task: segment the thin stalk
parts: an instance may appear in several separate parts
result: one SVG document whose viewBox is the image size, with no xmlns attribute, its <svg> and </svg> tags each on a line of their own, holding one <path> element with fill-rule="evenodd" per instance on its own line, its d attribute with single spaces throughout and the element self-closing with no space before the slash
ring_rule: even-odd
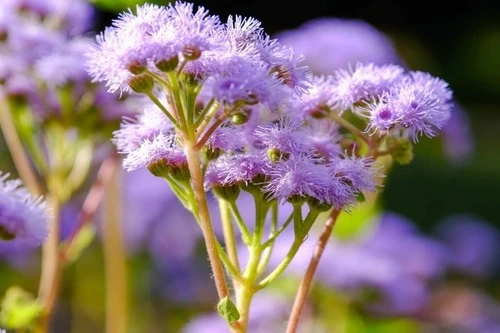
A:
<svg viewBox="0 0 500 333">
<path fill-rule="evenodd" d="M 268 240 L 261 245 L 264 247 L 264 248 L 272 245 L 277 237 L 288 227 L 293 220 L 294 215 L 292 212 L 288 218 L 278 230 L 271 234 Z"/>
<path fill-rule="evenodd" d="M 274 242 L 271 242 L 270 246 L 265 246 L 262 243 L 263 253 L 257 270 L 259 275 L 263 273 L 267 267 L 274 247 Z M 278 207 L 276 199 L 271 205 L 271 226 L 270 235 L 274 235 L 277 233 L 278 213 Z"/>
<path fill-rule="evenodd" d="M 159 75 L 153 72 L 149 71 L 147 71 L 148 75 L 152 77 L 152 78 L 156 80 L 164 86 L 165 88 L 170 90 L 171 88 L 171 86 L 169 82 Z"/>
<path fill-rule="evenodd" d="M 180 94 L 181 92 L 177 75 L 173 72 L 169 72 L 168 75 L 171 85 L 170 91 L 172 95 L 177 116 L 180 127 L 184 134 L 188 134 L 191 139 L 193 136 L 191 132 L 193 132 L 192 125 L 187 123 L 186 114 L 187 111 L 185 107 L 185 101 L 182 99 Z"/>
<path fill-rule="evenodd" d="M 60 236 L 59 231 L 61 204 L 54 195 L 48 195 L 46 199 L 48 212 L 50 217 L 48 226 L 49 232 L 46 240 L 43 246 L 42 253 L 42 267 L 40 281 L 38 298 L 42 307 L 42 312 L 37 323 L 36 332 L 41 333 L 49 332 L 50 322 L 59 290 L 59 282 L 62 269 L 62 265 L 59 254 L 59 240 Z"/>
<path fill-rule="evenodd" d="M 240 314 L 240 319 L 238 320 L 238 324 L 246 333 L 248 322 L 251 302 L 256 291 L 255 282 L 259 275 L 259 265 L 261 261 L 262 249 L 261 242 L 264 230 L 265 220 L 269 206 L 263 199 L 263 195 L 254 193 L 253 195 L 255 207 L 255 227 L 250 247 L 249 248 L 249 258 L 243 276 L 245 280 L 244 282 L 237 291 L 237 307 Z"/>
<path fill-rule="evenodd" d="M 173 124 L 176 128 L 179 128 L 179 124 L 178 122 L 166 108 L 158 99 L 153 93 L 147 93 L 147 95 L 163 112 Z"/>
<path fill-rule="evenodd" d="M 238 267 L 235 266 L 231 261 L 228 255 L 224 250 L 218 241 L 216 243 L 218 252 L 221 259 L 221 260 L 226 267 L 229 271 L 234 281 L 238 282 L 239 283 L 244 283 L 244 280 Z"/>
<path fill-rule="evenodd" d="M 198 216 L 206 247 L 219 299 L 224 299 L 225 297 L 229 297 L 229 293 L 222 264 L 217 251 L 216 240 L 212 225 L 211 219 L 205 192 L 202 172 L 201 174 L 200 160 L 198 152 L 194 147 L 191 142 L 186 142 L 184 148 L 191 177 L 193 190 L 195 196 L 196 204 L 192 211 Z"/>
<path fill-rule="evenodd" d="M 251 240 L 252 238 L 251 233 L 247 226 L 246 225 L 240 213 L 235 200 L 233 200 L 229 202 L 230 209 L 236 222 L 241 234 L 242 240 L 246 245 L 250 245 Z"/>
<path fill-rule="evenodd" d="M 219 103 L 215 104 L 215 100 L 216 99 L 212 98 L 211 99 L 200 113 L 194 123 L 195 129 L 196 127 L 198 132 L 198 127 L 202 122 L 206 121 L 207 124 L 208 122 L 215 113 L 215 112 L 218 108 L 218 104 Z M 210 116 L 206 118 L 205 118 L 209 113 L 210 111 Z"/>
<path fill-rule="evenodd" d="M 258 267 L 260 260 L 261 250 L 260 246 L 255 246 L 255 244 L 249 249 L 250 251 L 247 266 L 243 275 L 244 281 L 240 286 L 237 291 L 236 297 L 237 299 L 237 308 L 241 317 L 238 321 L 238 326 L 242 328 L 243 332 L 247 332 L 247 328 L 249 316 L 250 305 L 254 295 L 257 290 L 254 288 L 254 284 L 257 277 Z"/>
<path fill-rule="evenodd" d="M 127 296 L 127 279 L 126 256 L 124 245 L 123 233 L 119 222 L 123 221 L 121 214 L 122 203 L 121 192 L 121 180 L 119 170 L 115 169 L 106 192 L 105 209 L 104 213 L 105 217 L 103 233 L 103 250 L 105 266 L 106 294 L 106 307 L 105 332 L 110 333 L 125 333 L 126 331 L 128 297 Z"/>
<path fill-rule="evenodd" d="M 287 326 L 286 333 L 295 333 L 297 329 L 301 313 L 310 290 L 315 273 L 326 244 L 329 239 L 336 221 L 340 213 L 340 210 L 333 210 L 330 215 L 321 234 L 312 257 L 309 265 L 303 279 L 302 280 L 295 298 L 294 302 Z"/>
<path fill-rule="evenodd" d="M 31 167 L 31 163 L 19 137 L 12 117 L 10 108 L 4 98 L 0 96 L 0 125 L 4 138 L 6 144 L 10 152 L 16 170 L 24 184 L 33 195 L 40 195 L 44 193 L 36 175 L 35 170 Z"/>
<path fill-rule="evenodd" d="M 204 133 L 198 141 L 195 147 L 197 149 L 201 149 L 219 126 L 226 120 L 227 116 L 228 115 L 224 113 L 220 115 L 219 115 L 212 124 Z"/>
<path fill-rule="evenodd" d="M 65 242 L 63 247 L 61 247 L 60 256 L 62 261 L 67 261 L 67 255 L 71 250 L 74 241 L 78 233 L 83 227 L 87 223 L 94 217 L 104 196 L 105 190 L 119 164 L 119 159 L 118 155 L 114 154 L 105 159 L 99 168 L 96 179 L 86 196 L 80 212 L 76 220 L 76 226 L 73 232 Z"/>
<path fill-rule="evenodd" d="M 257 285 L 257 289 L 261 289 L 265 287 L 280 275 L 288 266 L 295 256 L 297 252 L 302 244 L 309 230 L 304 228 L 300 232 L 295 234 L 294 240 L 284 260 L 265 278 Z M 308 214 L 304 220 L 303 225 L 313 225 L 309 222 L 316 219 L 320 212 L 317 210 L 310 210 Z"/>
<path fill-rule="evenodd" d="M 368 144 L 370 145 L 370 138 L 365 134 L 358 128 L 344 118 L 338 115 L 334 112 L 330 112 L 332 113 L 329 113 L 330 118 L 336 122 L 340 125 L 352 132 L 354 134 L 358 136 L 364 141 Z"/>
<path fill-rule="evenodd" d="M 236 267 L 236 268 L 239 273 L 240 267 L 238 256 L 235 235 L 231 215 L 230 206 L 227 201 L 222 199 L 218 199 L 222 225 L 225 243 L 229 259 L 232 265 Z"/>
<path fill-rule="evenodd" d="M 178 77 L 182 72 L 184 68 L 188 61 L 189 60 L 184 59 L 181 63 L 178 69 L 177 70 L 176 74 L 177 74 Z"/>
<path fill-rule="evenodd" d="M 201 113 L 196 120 L 194 124 L 197 133 L 202 133 L 206 127 L 210 122 L 215 115 L 217 111 L 219 108 L 219 103 L 212 99 L 207 105 Z"/>
</svg>

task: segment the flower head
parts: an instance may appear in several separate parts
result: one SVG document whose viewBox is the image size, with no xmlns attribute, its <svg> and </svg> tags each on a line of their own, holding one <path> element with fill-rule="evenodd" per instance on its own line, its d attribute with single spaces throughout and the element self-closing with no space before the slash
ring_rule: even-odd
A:
<svg viewBox="0 0 500 333">
<path fill-rule="evenodd" d="M 143 141 L 138 148 L 128 153 L 123 162 L 123 167 L 129 171 L 145 167 L 153 168 L 160 164 L 160 167 L 181 168 L 187 167 L 187 163 L 185 154 L 177 144 L 174 134 L 167 135 L 159 134 L 152 139 Z"/>
<path fill-rule="evenodd" d="M 22 185 L 20 180 L 7 180 L 8 174 L 0 174 L 0 242 L 10 242 L 16 246 L 41 246 L 47 235 L 47 214 L 45 208 L 45 202 L 40 198 L 33 198 L 30 194 Z"/>
<path fill-rule="evenodd" d="M 403 78 L 404 68 L 394 64 L 377 66 L 372 63 L 365 64 L 357 63 L 355 68 L 350 70 L 340 69 L 335 72 L 336 87 L 334 92 L 338 105 L 341 110 L 352 109 L 359 103 L 368 102 L 381 96 L 384 92 L 388 92 L 394 84 Z"/>
<path fill-rule="evenodd" d="M 435 136 L 440 129 L 444 127 L 450 116 L 452 107 L 451 99 L 452 93 L 446 82 L 427 73 L 419 72 L 410 72 L 403 79 L 381 95 L 378 101 L 367 108 L 370 120 L 369 123 L 369 129 L 376 131 L 388 131 L 393 129 L 401 131 L 415 141 L 423 134 L 429 137 Z"/>
<path fill-rule="evenodd" d="M 282 203 L 295 198 L 310 198 L 318 200 L 320 202 L 325 202 L 325 195 L 330 185 L 328 177 L 329 171 L 327 166 L 318 163 L 313 157 L 306 155 L 294 156 L 289 159 L 276 163 L 273 168 L 269 173 L 270 179 L 269 183 L 264 187 L 264 191 L 270 198 L 277 199 Z"/>
</svg>

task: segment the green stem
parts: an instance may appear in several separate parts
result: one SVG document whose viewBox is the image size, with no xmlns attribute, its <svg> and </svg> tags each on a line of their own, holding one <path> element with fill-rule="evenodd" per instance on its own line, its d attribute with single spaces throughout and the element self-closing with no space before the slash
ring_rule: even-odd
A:
<svg viewBox="0 0 500 333">
<path fill-rule="evenodd" d="M 340 213 L 340 210 L 333 210 L 325 224 L 324 230 L 321 234 L 312 257 L 309 265 L 300 286 L 295 299 L 289 319 L 286 333 L 295 333 L 297 329 L 301 313 L 305 303 L 308 294 L 310 290 L 315 273 L 326 244 L 329 239 L 335 223 Z"/>
<path fill-rule="evenodd" d="M 243 328 L 246 333 L 248 322 L 251 302 L 254 295 L 257 290 L 255 287 L 255 283 L 259 275 L 259 266 L 261 262 L 261 258 L 263 249 L 261 242 L 264 230 L 265 219 L 269 205 L 264 201 L 262 193 L 253 193 L 255 208 L 255 227 L 251 244 L 249 248 L 249 257 L 247 265 L 243 274 L 244 282 L 237 291 L 237 307 L 240 314 L 240 318 L 238 321 L 238 326 Z"/>
<path fill-rule="evenodd" d="M 10 107 L 3 97 L 0 97 L 0 125 L 5 141 L 10 153 L 17 172 L 25 185 L 32 194 L 36 195 L 40 195 L 44 192 L 41 186 L 34 170 L 31 166 L 31 162 L 23 147 L 12 118 Z"/>
<path fill-rule="evenodd" d="M 244 283 L 244 280 L 238 267 L 234 265 L 228 255 L 224 250 L 218 241 L 217 240 L 216 244 L 219 255 L 223 263 L 229 271 L 230 272 L 233 279 L 234 280 L 239 283 Z"/>
<path fill-rule="evenodd" d="M 257 289 L 261 289 L 265 287 L 280 275 L 288 266 L 295 256 L 298 250 L 302 244 L 309 230 L 312 223 L 316 219 L 320 212 L 317 210 L 310 210 L 308 214 L 302 223 L 303 226 L 309 226 L 309 228 L 301 228 L 300 233 L 296 234 L 293 242 L 284 260 L 265 278 L 257 285 Z"/>
<path fill-rule="evenodd" d="M 274 242 L 270 242 L 269 247 L 262 243 L 263 254 L 257 270 L 258 270 L 258 275 L 262 274 L 266 269 L 270 259 L 274 245 Z M 277 234 L 278 212 L 278 203 L 275 199 L 271 204 L 272 213 L 271 220 L 271 225 L 270 236 L 266 243 L 275 235 Z"/>
<path fill-rule="evenodd" d="M 365 134 L 357 127 L 355 126 L 347 120 L 334 112 L 330 112 L 332 113 L 329 113 L 330 118 L 353 133 L 354 134 L 358 136 L 364 141 L 368 144 L 370 145 L 370 138 Z"/>
<path fill-rule="evenodd" d="M 227 201 L 222 199 L 218 199 L 221 218 L 224 236 L 225 244 L 231 264 L 236 267 L 238 273 L 240 268 L 237 250 L 236 240 L 232 221 L 231 216 L 230 206 Z"/>
<path fill-rule="evenodd" d="M 192 127 L 192 125 L 187 123 L 186 115 L 185 113 L 187 112 L 185 102 L 181 97 L 181 92 L 177 75 L 173 72 L 169 72 L 168 75 L 172 87 L 170 91 L 173 97 L 174 105 L 180 126 L 181 131 L 186 135 L 187 134 L 190 140 L 194 140 L 194 130 Z"/>
<path fill-rule="evenodd" d="M 196 149 L 201 149 L 219 126 L 226 120 L 227 116 L 228 115 L 224 113 L 217 117 L 210 127 L 206 130 L 198 141 L 196 145 Z"/>
<path fill-rule="evenodd" d="M 264 248 L 272 245 L 277 237 L 283 232 L 294 219 L 293 220 L 294 215 L 293 211 L 288 218 L 278 230 L 271 234 L 268 240 L 264 243 L 262 245 Z"/>
<path fill-rule="evenodd" d="M 127 311 L 127 279 L 126 256 L 124 245 L 123 234 L 120 223 L 123 220 L 121 214 L 121 182 L 119 170 L 115 169 L 115 173 L 112 177 L 110 185 L 107 189 L 105 206 L 105 216 L 103 238 L 103 247 L 106 275 L 106 311 L 105 332 L 112 333 L 126 333 Z"/>
<path fill-rule="evenodd" d="M 218 102 L 213 99 L 207 104 L 207 105 L 198 117 L 194 125 L 198 134 L 203 132 L 215 115 L 220 106 Z"/>
<path fill-rule="evenodd" d="M 216 107 L 212 108 L 214 106 L 215 100 L 216 99 L 212 98 L 210 100 L 204 108 L 199 114 L 197 118 L 194 123 L 195 128 L 199 128 L 197 127 L 207 118 L 205 118 L 211 110 L 217 110 L 218 107 L 218 103 Z M 212 111 L 212 117 L 214 113 Z"/>
<path fill-rule="evenodd" d="M 237 321 L 239 327 L 243 328 L 243 332 L 247 332 L 247 328 L 249 316 L 251 302 L 256 291 L 255 284 L 255 280 L 257 279 L 258 269 L 262 249 L 260 245 L 254 241 L 249 250 L 249 258 L 244 274 L 243 272 L 244 283 L 240 284 L 236 294 L 237 302 L 237 307 L 241 318 Z"/>
<path fill-rule="evenodd" d="M 60 251 L 61 260 L 65 263 L 68 258 L 68 253 L 70 252 L 78 233 L 83 227 L 87 223 L 93 218 L 97 211 L 104 196 L 105 190 L 119 164 L 119 156 L 116 154 L 112 154 L 104 160 L 98 170 L 96 179 L 88 192 L 78 216 L 77 216 L 74 230 L 61 246 Z"/>
<path fill-rule="evenodd" d="M 242 240 L 247 246 L 250 245 L 251 240 L 252 238 L 251 233 L 243 219 L 240 213 L 237 205 L 235 200 L 231 200 L 233 201 L 229 201 L 229 206 L 241 234 Z"/>
<path fill-rule="evenodd" d="M 172 115 L 168 110 L 158 99 L 153 93 L 147 93 L 147 95 L 163 112 L 173 124 L 176 128 L 179 128 L 179 124 L 177 120 Z"/>
<path fill-rule="evenodd" d="M 42 312 L 39 318 L 36 329 L 36 333 L 45 333 L 49 332 L 50 322 L 59 290 L 59 284 L 62 267 L 61 257 L 59 255 L 59 230 L 61 203 L 55 196 L 48 195 L 46 199 L 47 205 L 47 210 L 49 214 L 49 233 L 43 246 L 42 257 L 42 266 L 39 289 L 38 298 L 42 307 Z"/>
<path fill-rule="evenodd" d="M 184 151 L 186 155 L 189 170 L 191 176 L 193 191 L 195 196 L 196 204 L 193 208 L 193 213 L 198 216 L 206 247 L 218 295 L 220 300 L 230 296 L 227 286 L 223 267 L 217 251 L 216 240 L 212 225 L 211 219 L 205 192 L 203 180 L 203 176 L 201 172 L 200 160 L 199 155 L 192 142 L 187 141 L 184 145 Z"/>
<path fill-rule="evenodd" d="M 161 76 L 155 73 L 148 70 L 147 73 L 150 76 L 154 79 L 156 80 L 166 88 L 166 89 L 171 90 L 171 86 L 170 83 Z"/>
</svg>

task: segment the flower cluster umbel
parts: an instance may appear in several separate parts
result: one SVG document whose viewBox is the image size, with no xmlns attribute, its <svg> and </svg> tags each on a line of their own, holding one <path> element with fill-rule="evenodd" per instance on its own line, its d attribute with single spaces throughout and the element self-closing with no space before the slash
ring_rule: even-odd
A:
<svg viewBox="0 0 500 333">
<path fill-rule="evenodd" d="M 347 209 L 363 197 L 363 192 L 376 191 L 379 173 L 374 163 L 379 156 L 390 155 L 400 162 L 409 162 L 412 144 L 422 135 L 434 136 L 448 119 L 452 94 L 445 82 L 427 73 L 406 71 L 398 65 L 357 64 L 352 68 L 339 70 L 328 76 L 313 75 L 303 63 L 303 58 L 265 33 L 257 19 L 230 15 L 225 23 L 202 7 L 195 9 L 192 3 L 178 2 L 167 6 L 145 5 L 123 14 L 97 38 L 97 42 L 88 54 L 88 70 L 95 80 L 106 82 L 110 92 L 129 91 L 145 95 L 144 110 L 138 117 L 125 119 L 113 140 L 119 151 L 125 155 L 124 166 L 128 171 L 145 167 L 156 175 L 165 178 L 186 207 L 193 212 L 203 231 L 217 284 L 217 260 L 221 260 L 233 282 L 237 303 L 223 303 L 221 312 L 235 330 L 245 329 L 252 295 L 279 275 L 288 265 L 322 211 Z M 229 213 L 229 223 L 223 223 L 225 249 L 215 240 L 206 203 L 206 191 L 213 191 Z M 264 278 L 273 242 L 289 225 L 293 225 L 295 239 L 285 259 Z M 236 203 L 241 191 L 250 192 L 255 202 L 255 220 L 252 224 L 240 214 Z M 233 219 L 250 254 L 245 269 L 240 268 L 234 242 Z M 293 206 L 291 216 L 278 217 L 279 207 L 288 204 Z M 218 284 L 219 295 L 223 300 L 230 295 Z M 213 249 L 218 255 L 210 256 Z"/>
</svg>

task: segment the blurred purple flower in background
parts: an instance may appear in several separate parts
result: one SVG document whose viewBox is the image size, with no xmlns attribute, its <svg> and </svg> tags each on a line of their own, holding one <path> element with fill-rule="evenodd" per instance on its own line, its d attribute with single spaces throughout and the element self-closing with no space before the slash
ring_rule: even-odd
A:
<svg viewBox="0 0 500 333">
<path fill-rule="evenodd" d="M 319 282 L 344 293 L 363 309 L 382 315 L 407 315 L 416 314 L 423 310 L 427 304 L 432 283 L 444 276 L 448 255 L 447 248 L 435 240 L 420 233 L 412 222 L 397 213 L 385 212 L 375 220 L 372 228 L 356 238 L 345 240 L 334 239 L 328 243 L 317 271 L 317 278 Z M 311 232 L 301 249 L 285 272 L 285 275 L 298 277 L 302 276 L 308 264 L 315 247 L 315 233 Z M 276 265 L 287 252 L 289 245 L 282 239 L 278 239 L 271 257 L 271 266 Z"/>
<path fill-rule="evenodd" d="M 442 136 L 444 151 L 446 155 L 454 165 L 460 166 L 465 164 L 471 160 L 474 150 L 474 142 L 472 130 L 468 113 L 459 105 L 456 102 L 451 112 L 450 118 L 445 126 L 443 127 L 441 136 Z"/>
<path fill-rule="evenodd" d="M 457 214 L 443 219 L 437 226 L 437 235 L 450 250 L 450 264 L 453 271 L 478 278 L 488 278 L 497 274 L 500 267 L 500 230 L 480 218 L 471 215 L 463 214 Z"/>
<path fill-rule="evenodd" d="M 273 291 L 261 291 L 254 296 L 250 310 L 252 314 L 248 328 L 248 332 L 257 333 L 282 332 L 286 327 L 286 322 L 288 313 L 291 307 L 291 303 L 287 296 Z M 230 333 L 227 327 L 227 323 L 216 313 L 210 313 L 197 316 L 183 328 L 182 333 Z"/>
<path fill-rule="evenodd" d="M 293 48 L 296 52 L 304 55 L 306 63 L 315 74 L 330 74 L 339 68 L 345 68 L 358 62 L 371 62 L 380 65 L 392 63 L 396 64 L 401 63 L 390 38 L 366 21 L 358 19 L 346 19 L 330 17 L 323 17 L 307 21 L 297 28 L 283 31 L 275 36 L 280 42 Z"/>
</svg>

